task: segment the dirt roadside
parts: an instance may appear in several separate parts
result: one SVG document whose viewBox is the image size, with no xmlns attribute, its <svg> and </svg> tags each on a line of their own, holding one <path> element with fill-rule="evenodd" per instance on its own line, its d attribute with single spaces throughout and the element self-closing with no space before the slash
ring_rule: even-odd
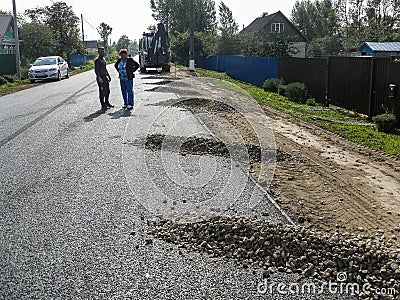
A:
<svg viewBox="0 0 400 300">
<path fill-rule="evenodd" d="M 266 105 L 262 106 L 267 115 L 274 131 L 278 149 L 292 154 L 293 159 L 289 162 L 278 162 L 274 179 L 269 189 L 276 196 L 282 207 L 289 212 L 295 222 L 302 224 L 308 224 L 318 229 L 333 231 L 383 236 L 397 240 L 400 236 L 400 159 L 350 142 L 325 130 L 295 119 Z"/>
<path fill-rule="evenodd" d="M 400 158 L 393 156 L 355 144 L 325 130 L 292 117 L 263 103 L 259 103 L 266 115 L 274 133 L 277 150 L 285 158 L 277 160 L 273 179 L 270 185 L 268 178 L 263 178 L 257 162 L 253 163 L 250 172 L 257 181 L 265 188 L 296 223 L 318 230 L 343 233 L 350 233 L 373 237 L 377 236 L 392 239 L 399 249 L 398 240 L 400 236 Z M 236 128 L 247 143 L 254 143 L 257 138 L 253 129 L 240 113 L 231 110 L 215 109 L 215 102 L 211 107 L 209 101 L 203 105 L 192 105 L 191 109 L 196 113 L 207 112 L 227 120 Z M 209 87 L 198 87 L 194 82 L 191 88 L 197 96 L 197 102 L 208 98 L 218 102 L 218 98 L 230 96 L 235 101 L 240 101 L 240 93 L 227 92 L 209 82 Z M 217 122 L 210 119 L 203 119 L 205 125 L 218 135 L 219 126 Z M 179 71 L 177 77 L 183 79 L 190 77 L 187 72 Z M 180 88 L 184 95 L 189 95 L 188 86 Z M 176 77 L 174 72 L 169 78 Z"/>
</svg>

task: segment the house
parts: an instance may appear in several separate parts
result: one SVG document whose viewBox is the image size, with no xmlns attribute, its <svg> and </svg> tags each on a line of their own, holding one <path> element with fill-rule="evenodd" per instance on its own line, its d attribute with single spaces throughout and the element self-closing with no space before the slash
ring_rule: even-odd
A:
<svg viewBox="0 0 400 300">
<path fill-rule="evenodd" d="M 298 49 L 297 53 L 292 56 L 297 57 L 304 58 L 306 53 L 306 45 L 307 39 L 293 23 L 280 11 L 269 15 L 266 14 L 256 19 L 249 25 L 242 30 L 240 34 L 245 34 L 262 32 L 281 33 L 285 34 L 286 36 L 293 37 L 293 41 L 292 46 Z"/>
<path fill-rule="evenodd" d="M 95 40 L 92 40 L 88 41 L 84 41 L 84 45 L 86 53 L 87 52 L 96 52 L 98 51 L 98 47 L 104 47 L 104 42 L 102 42 Z"/>
<path fill-rule="evenodd" d="M 400 42 L 365 42 L 359 49 L 361 56 L 383 57 L 400 58 Z"/>
<path fill-rule="evenodd" d="M 1 15 L 0 13 L 0 55 L 9 54 L 15 54 L 15 43 L 14 30 L 13 17 L 10 15 Z"/>
</svg>

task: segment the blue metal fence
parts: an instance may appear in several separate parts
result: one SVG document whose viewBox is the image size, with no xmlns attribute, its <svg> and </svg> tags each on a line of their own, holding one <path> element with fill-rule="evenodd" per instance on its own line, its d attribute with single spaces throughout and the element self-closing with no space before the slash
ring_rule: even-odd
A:
<svg viewBox="0 0 400 300">
<path fill-rule="evenodd" d="M 201 68 L 222 72 L 226 72 L 231 77 L 238 80 L 260 86 L 262 86 L 265 80 L 272 78 L 278 78 L 278 68 L 279 62 L 278 58 L 264 57 L 233 56 L 216 55 L 218 56 L 200 57 L 197 60 L 197 65 Z"/>
<path fill-rule="evenodd" d="M 85 65 L 85 61 L 86 63 L 90 60 L 90 56 L 89 55 L 71 54 L 70 57 L 70 65 L 73 67 L 79 67 Z"/>
</svg>

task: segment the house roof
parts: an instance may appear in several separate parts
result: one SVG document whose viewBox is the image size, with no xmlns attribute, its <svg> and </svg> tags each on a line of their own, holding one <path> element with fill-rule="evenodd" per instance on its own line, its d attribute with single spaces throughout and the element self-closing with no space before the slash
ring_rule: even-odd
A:
<svg viewBox="0 0 400 300">
<path fill-rule="evenodd" d="M 364 46 L 365 45 L 375 52 L 400 52 L 400 42 L 381 42 L 383 43 L 377 42 L 365 42 L 360 48 Z"/>
<path fill-rule="evenodd" d="M 241 33 L 251 33 L 258 32 L 264 29 L 267 25 L 271 23 L 271 22 L 278 13 L 279 12 L 269 15 L 265 15 L 256 19 L 249 25 L 242 30 Z"/>
<path fill-rule="evenodd" d="M 4 37 L 7 32 L 8 29 L 13 19 L 11 15 L 1 15 L 0 13 L 0 43 L 2 42 Z"/>
<path fill-rule="evenodd" d="M 298 35 L 302 37 L 304 41 L 307 41 L 307 39 L 297 27 L 280 11 L 277 12 L 269 15 L 265 15 L 254 20 L 251 24 L 244 28 L 241 32 L 243 34 L 254 33 L 259 32 L 264 29 L 273 22 L 273 21 L 277 16 L 281 16 L 285 18 L 290 26 L 292 26 L 294 30 L 298 33 Z"/>
</svg>

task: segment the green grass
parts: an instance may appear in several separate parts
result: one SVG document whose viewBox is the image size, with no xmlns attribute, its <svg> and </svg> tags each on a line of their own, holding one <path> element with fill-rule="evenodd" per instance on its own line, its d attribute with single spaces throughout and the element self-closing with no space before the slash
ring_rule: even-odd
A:
<svg viewBox="0 0 400 300">
<path fill-rule="evenodd" d="M 287 113 L 296 118 L 306 121 L 343 137 L 350 141 L 400 157 L 400 131 L 398 128 L 395 134 L 382 133 L 377 131 L 375 125 L 364 116 L 358 114 L 335 106 L 325 107 L 320 105 L 316 106 L 309 106 L 305 104 L 301 104 L 290 101 L 285 97 L 272 93 L 266 92 L 261 88 L 232 79 L 227 74 L 201 69 L 195 69 L 200 76 L 215 78 L 228 81 L 237 85 L 249 93 L 252 97 L 261 102 Z"/>
<path fill-rule="evenodd" d="M 16 87 L 30 83 L 29 82 L 29 80 L 19 80 L 21 81 L 17 81 L 13 83 L 8 83 L 1 85 L 0 86 L 0 91 L 2 91 L 2 92 L 14 87 Z"/>
</svg>

